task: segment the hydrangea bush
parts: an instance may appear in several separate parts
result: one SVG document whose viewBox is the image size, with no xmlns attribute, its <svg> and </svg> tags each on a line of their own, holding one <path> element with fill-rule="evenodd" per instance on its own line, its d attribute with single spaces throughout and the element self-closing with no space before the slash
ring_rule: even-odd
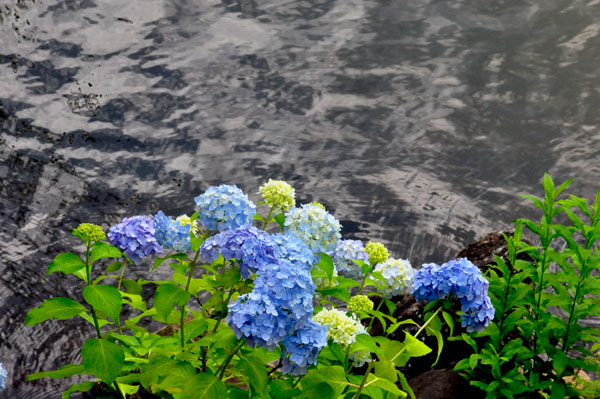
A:
<svg viewBox="0 0 600 399">
<path fill-rule="evenodd" d="M 411 358 L 426 355 L 432 351 L 421 339 L 428 334 L 438 338 L 438 358 L 443 344 L 440 333 L 444 321 L 453 324 L 453 318 L 460 318 L 467 330 L 480 330 L 491 321 L 494 313 L 487 295 L 487 282 L 470 262 L 460 259 L 414 271 L 408 260 L 394 259 L 382 243 L 342 239 L 340 222 L 319 203 L 295 205 L 295 190 L 285 182 L 271 180 L 258 190 L 264 199 L 255 204 L 237 186 L 225 185 L 210 188 L 195 198 L 197 210 L 192 216 L 170 217 L 159 211 L 156 215 L 127 217 L 110 228 L 106 237 L 101 227 L 84 222 L 72 232 L 83 241 L 83 254 L 61 253 L 49 264 L 47 274 L 60 273 L 82 279 L 83 301 L 60 297 L 49 299 L 28 313 L 25 325 L 33 326 L 53 318 L 63 320 L 79 316 L 89 323 L 97 335 L 82 343 L 81 362 L 30 375 L 29 380 L 46 377 L 63 378 L 78 375 L 91 376 L 89 381 L 72 385 L 62 396 L 67 399 L 73 392 L 86 391 L 100 381 L 109 395 L 124 398 L 148 393 L 172 399 L 211 398 L 391 398 L 413 396 L 402 370 Z M 391 297 L 413 293 L 418 300 L 430 301 L 422 326 L 411 320 L 399 320 L 379 309 L 384 302 L 389 309 L 394 307 Z M 145 279 L 127 279 L 126 266 L 130 264 L 172 268 L 170 280 Z M 390 339 L 389 334 L 413 324 L 412 334 L 405 330 L 402 341 Z M 151 320 L 169 327 L 170 333 L 143 328 Z M 447 311 L 453 298 L 462 304 L 461 315 Z M 371 327 L 376 319 L 383 327 L 383 336 L 372 336 Z M 381 297 L 378 308 L 370 298 Z"/>
</svg>

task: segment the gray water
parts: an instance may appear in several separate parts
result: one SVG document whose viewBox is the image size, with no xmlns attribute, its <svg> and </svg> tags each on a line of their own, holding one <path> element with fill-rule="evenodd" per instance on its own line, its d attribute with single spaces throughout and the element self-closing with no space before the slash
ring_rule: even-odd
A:
<svg viewBox="0 0 600 399">
<path fill-rule="evenodd" d="M 57 254 L 78 244 L 69 231 L 83 221 L 109 226 L 124 217 L 161 211 L 173 215 L 193 212 L 193 198 L 213 184 L 237 184 L 255 200 L 258 186 L 269 178 L 288 180 L 296 189 L 299 201 L 320 201 L 343 222 L 345 237 L 384 242 L 395 257 L 409 258 L 415 267 L 424 262 L 443 262 L 483 234 L 508 228 L 514 218 L 536 214 L 519 193 L 539 193 L 542 174 L 549 171 L 557 181 L 576 176 L 572 192 L 590 197 L 599 185 L 600 0 L 389 0 L 215 1 L 157 0 L 1 0 L 0 9 L 0 359 L 10 373 L 2 398 L 57 398 L 72 380 L 24 382 L 27 373 L 55 369 L 66 362 L 78 362 L 80 344 L 94 332 L 85 321 L 49 322 L 33 327 L 22 327 L 27 310 L 53 296 L 79 297 L 79 282 L 55 275 L 42 282 L 48 262 Z M 146 276 L 147 265 L 131 270 L 131 276 Z"/>
</svg>

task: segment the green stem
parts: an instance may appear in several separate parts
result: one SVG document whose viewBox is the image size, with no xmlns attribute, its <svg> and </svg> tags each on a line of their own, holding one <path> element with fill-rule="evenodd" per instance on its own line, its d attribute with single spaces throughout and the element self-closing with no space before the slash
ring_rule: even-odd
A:
<svg viewBox="0 0 600 399">
<path fill-rule="evenodd" d="M 242 339 L 232 352 L 228 356 L 223 363 L 219 368 L 217 372 L 218 379 L 222 379 L 229 364 L 237 352 L 243 345 L 246 342 Z"/>
<path fill-rule="evenodd" d="M 90 250 L 90 244 L 89 240 L 86 244 L 86 269 L 87 285 L 89 286 L 91 283 L 91 266 L 89 262 Z M 98 338 L 102 339 L 102 336 L 98 320 L 97 315 L 93 306 L 91 305 L 90 304 L 90 308 L 92 315 L 93 319 Z"/>
<path fill-rule="evenodd" d="M 186 305 L 184 304 L 181 309 L 180 324 L 180 332 L 182 352 L 185 348 L 185 336 L 184 331 L 186 311 Z M 200 253 L 200 249 L 198 249 L 194 258 L 190 266 L 190 270 L 188 278 L 185 289 L 185 291 L 188 291 L 190 286 L 194 270 Z"/>
<path fill-rule="evenodd" d="M 373 315 L 369 324 L 367 328 L 367 331 L 371 331 L 370 330 L 375 319 L 376 318 L 375 315 Z M 379 304 L 375 310 L 375 312 L 378 312 L 384 302 L 384 298 L 382 297 L 380 302 Z"/>
<path fill-rule="evenodd" d="M 266 219 L 264 219 L 264 223 L 263 230 L 266 230 L 267 226 L 270 221 L 271 220 L 269 220 L 273 211 L 275 207 L 276 206 L 273 206 L 271 207 Z"/>
<path fill-rule="evenodd" d="M 297 386 L 300 381 L 306 374 L 299 376 L 295 382 L 293 383 L 292 388 L 295 388 Z"/>
<path fill-rule="evenodd" d="M 368 273 L 366 273 L 364 277 L 358 292 L 357 295 L 361 295 L 368 277 L 370 273 L 369 271 Z M 376 265 L 376 263 L 373 265 L 372 266 L 371 271 L 373 271 Z"/>
<path fill-rule="evenodd" d="M 365 374 L 362 381 L 354 398 L 357 399 L 358 399 L 363 389 L 369 374 L 375 362 L 373 361 L 371 361 Z"/>
<path fill-rule="evenodd" d="M 127 265 L 127 262 L 125 258 L 123 261 L 123 265 L 121 273 L 118 284 L 118 289 L 120 292 L 122 282 L 125 269 Z"/>
<path fill-rule="evenodd" d="M 548 237 L 551 227 L 549 223 L 548 228 L 545 235 L 543 251 L 544 254 L 543 259 L 541 266 L 541 271 L 540 280 L 538 288 L 538 298 L 534 316 L 537 324 L 538 319 L 539 311 L 541 304 L 541 299 L 542 291 L 545 269 L 546 269 L 545 265 L 547 260 L 547 256 L 549 245 L 548 241 Z M 533 353 L 535 357 L 537 348 L 537 337 L 534 329 L 533 346 Z M 548 218 L 546 215 L 546 222 L 548 223 Z M 535 365 L 535 358 L 532 359 Z"/>
<path fill-rule="evenodd" d="M 113 384 L 116 390 L 119 394 L 122 399 L 125 399 L 125 396 L 117 382 L 115 381 Z"/>
<path fill-rule="evenodd" d="M 420 328 L 417 332 L 414 337 L 418 337 L 419 335 L 433 319 L 442 309 L 442 307 L 439 307 L 434 313 Z M 408 349 L 405 345 L 391 360 L 392 362 L 406 350 Z"/>
<path fill-rule="evenodd" d="M 206 347 L 202 347 L 202 372 L 206 372 L 206 366 L 207 352 L 205 348 Z M 215 333 L 220 325 L 220 322 L 227 316 L 225 315 L 221 315 L 216 321 L 214 328 L 212 330 L 209 335 L 211 335 Z M 231 297 L 235 290 L 231 288 L 227 298 L 224 304 L 228 304 Z"/>
<path fill-rule="evenodd" d="M 348 376 L 349 368 L 349 353 L 351 345 L 348 345 L 346 350 L 344 362 L 344 368 L 346 378 Z"/>
<path fill-rule="evenodd" d="M 567 345 L 567 341 L 572 320 L 579 293 L 581 285 L 583 282 L 584 278 L 582 278 L 579 282 L 576 289 L 575 294 L 570 311 L 567 327 L 563 338 L 563 352 L 566 353 L 568 348 Z"/>
</svg>

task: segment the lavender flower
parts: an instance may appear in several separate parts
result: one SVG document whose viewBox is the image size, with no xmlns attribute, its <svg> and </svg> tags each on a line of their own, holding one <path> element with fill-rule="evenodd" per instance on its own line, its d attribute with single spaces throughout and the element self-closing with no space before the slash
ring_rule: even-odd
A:
<svg viewBox="0 0 600 399">
<path fill-rule="evenodd" d="M 365 248 L 360 240 L 339 240 L 335 250 L 331 255 L 333 261 L 339 273 L 346 277 L 355 279 L 361 276 L 362 272 L 361 268 L 353 261 L 357 260 L 361 260 L 368 264 L 369 264 L 369 255 L 365 252 Z"/>
<path fill-rule="evenodd" d="M 246 224 L 250 224 L 256 213 L 256 205 L 248 199 L 247 195 L 235 185 L 221 185 L 216 187 L 211 187 L 202 194 L 196 197 L 195 201 L 199 208 L 199 214 L 198 218 L 203 226 L 211 230 L 225 230 L 234 229 Z"/>
<path fill-rule="evenodd" d="M 122 222 L 111 227 L 108 234 L 108 237 L 112 244 L 125 253 L 132 262 L 139 264 L 145 255 L 151 255 L 161 253 L 162 249 L 155 237 L 156 228 L 154 219 L 147 216 L 137 216 L 129 218 L 124 218 Z"/>
<path fill-rule="evenodd" d="M 177 220 L 173 221 L 171 217 L 167 217 L 161 210 L 154 217 L 156 224 L 156 231 L 155 236 L 159 244 L 164 248 L 168 248 L 178 252 L 187 252 L 191 251 L 190 232 L 190 224 L 184 224 Z"/>
</svg>

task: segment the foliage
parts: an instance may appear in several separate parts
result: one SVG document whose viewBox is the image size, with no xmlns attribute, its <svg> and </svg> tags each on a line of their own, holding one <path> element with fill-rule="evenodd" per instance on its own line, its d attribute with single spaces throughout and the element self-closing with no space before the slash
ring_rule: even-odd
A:
<svg viewBox="0 0 600 399">
<path fill-rule="evenodd" d="M 484 331 L 472 336 L 463 335 L 463 339 L 472 346 L 474 353 L 457 364 L 455 370 L 462 372 L 474 385 L 486 391 L 486 398 L 540 398 L 597 397 L 597 384 L 583 384 L 579 378 L 582 370 L 598 372 L 599 366 L 593 355 L 598 349 L 599 329 L 584 326 L 580 321 L 585 318 L 599 315 L 600 309 L 597 294 L 600 287 L 600 278 L 596 270 L 600 265 L 597 241 L 600 236 L 600 191 L 596 194 L 595 202 L 590 205 L 586 199 L 571 195 L 559 200 L 559 195 L 569 186 L 570 180 L 556 187 L 550 176 L 544 175 L 544 199 L 526 195 L 543 214 L 538 222 L 526 219 L 517 219 L 513 237 L 505 236 L 508 248 L 508 259 L 495 256 L 496 265 L 490 265 L 487 275 L 491 300 L 496 310 L 496 318 Z M 523 240 L 523 227 L 539 239 L 539 245 L 533 246 Z M 559 217 L 567 223 L 557 223 Z"/>
<path fill-rule="evenodd" d="M 393 398 L 414 396 L 401 370 L 411 358 L 424 356 L 433 350 L 421 341 L 424 334 L 437 337 L 439 355 L 443 345 L 441 333 L 443 320 L 453 325 L 454 321 L 448 312 L 450 298 L 436 300 L 427 305 L 424 322 L 420 325 L 411 320 L 398 320 L 373 307 L 373 302 L 362 292 L 369 286 L 368 296 L 381 296 L 380 303 L 391 309 L 395 305 L 381 295 L 410 289 L 413 272 L 408 261 L 388 260 L 388 251 L 379 243 L 370 243 L 365 253 L 361 242 L 349 241 L 339 246 L 341 224 L 319 204 L 306 204 L 294 209 L 294 192 L 288 184 L 270 182 L 260 191 L 266 198 L 256 205 L 236 186 L 218 186 L 195 198 L 199 211 L 188 217 L 171 218 L 163 214 L 127 218 L 110 228 L 108 244 L 102 232 L 84 225 L 73 231 L 84 243 L 83 257 L 71 252 L 57 255 L 48 267 L 48 274 L 59 272 L 82 279 L 83 303 L 70 298 L 51 298 L 29 312 L 25 324 L 33 326 L 53 318 L 60 320 L 81 317 L 93 326 L 97 335 L 81 344 L 81 364 L 67 364 L 56 370 L 31 374 L 27 379 L 68 377 L 89 374 L 121 399 L 146 390 L 163 398 L 183 399 L 194 398 Z M 152 268 L 171 267 L 172 273 L 169 280 L 124 279 L 127 266 L 168 250 L 175 251 L 154 259 Z M 171 335 L 148 331 L 140 325 L 146 318 L 173 328 Z M 95 380 L 70 386 L 62 396 L 67 399 L 74 392 L 90 390 Z M 402 341 L 389 339 L 389 334 L 413 324 L 417 330 L 405 331 Z M 376 318 L 384 328 L 384 336 L 370 336 L 369 331 Z M 270 234 L 266 229 L 274 221 L 282 233 Z M 154 288 L 151 299 L 142 295 L 144 286 Z M 337 265 L 344 271 L 352 271 L 353 279 L 337 273 Z M 249 224 L 253 220 L 262 222 L 262 230 Z M 267 217 L 255 211 L 261 208 L 268 208 Z M 469 294 L 479 297 L 488 293 L 480 291 Z M 328 282 L 317 288 L 316 281 Z"/>
</svg>

